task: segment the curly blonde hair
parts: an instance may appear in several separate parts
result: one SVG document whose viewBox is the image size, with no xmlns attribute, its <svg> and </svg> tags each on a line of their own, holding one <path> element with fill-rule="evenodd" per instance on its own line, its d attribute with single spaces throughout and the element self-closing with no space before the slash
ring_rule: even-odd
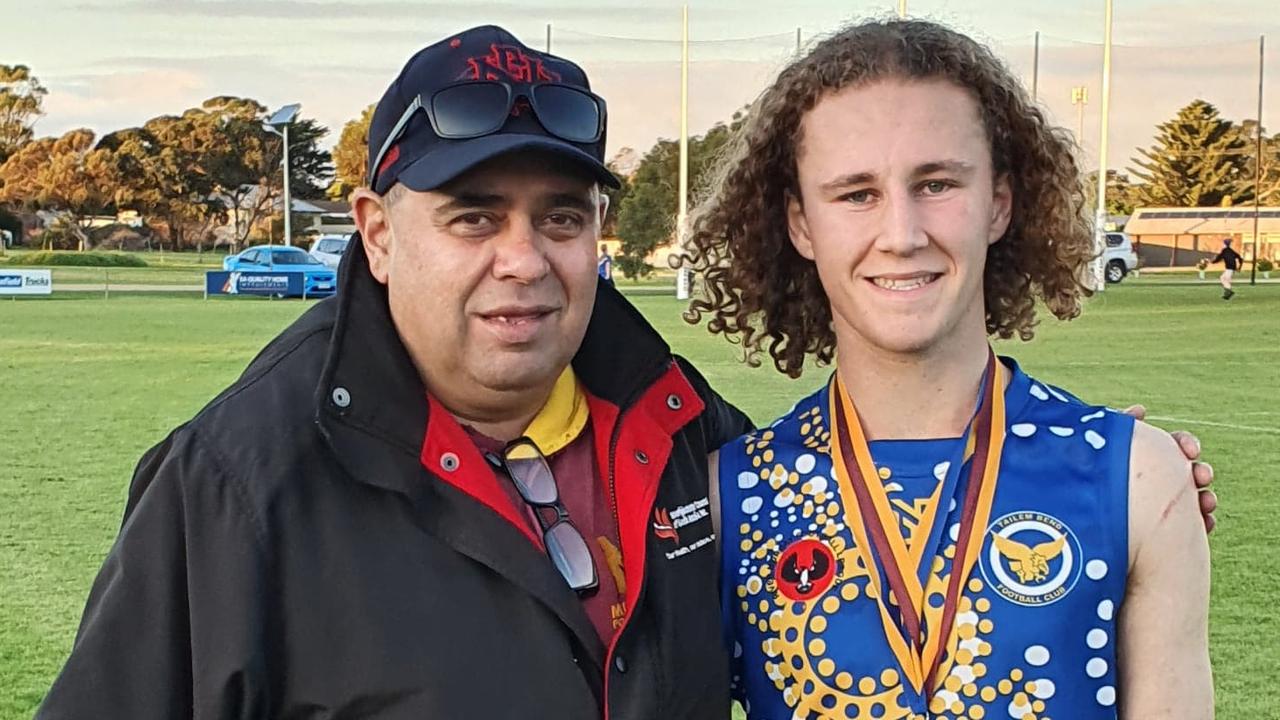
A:
<svg viewBox="0 0 1280 720">
<path fill-rule="evenodd" d="M 797 156 L 803 117 L 825 97 L 849 87 L 889 78 L 913 80 L 943 79 L 969 91 L 976 99 L 991 149 L 994 172 L 1008 175 L 1014 203 L 1008 231 L 988 249 L 984 280 L 986 328 L 991 335 L 1031 339 L 1036 323 L 1035 301 L 1040 300 L 1058 319 L 1076 318 L 1089 291 L 1083 272 L 1096 253 L 1070 134 L 1051 125 L 1014 76 L 987 48 L 959 33 L 932 22 L 892 20 L 857 23 L 820 43 L 810 53 L 790 64 L 757 100 L 713 173 L 708 194 L 692 214 L 689 239 L 681 260 L 703 276 L 705 297 L 693 301 L 684 319 L 696 324 L 709 313 L 708 329 L 743 345 L 746 362 L 757 366 L 760 351 L 768 352 L 778 370 L 797 378 L 810 354 L 822 365 L 833 360 L 836 342 L 830 304 L 813 263 L 799 255 L 790 242 L 786 212 L 788 195 L 798 197 Z"/>
</svg>

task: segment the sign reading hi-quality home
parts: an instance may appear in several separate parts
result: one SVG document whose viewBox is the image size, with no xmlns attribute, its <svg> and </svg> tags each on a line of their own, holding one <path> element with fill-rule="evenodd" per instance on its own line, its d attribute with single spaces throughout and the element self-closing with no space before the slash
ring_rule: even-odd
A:
<svg viewBox="0 0 1280 720">
<path fill-rule="evenodd" d="M 304 277 L 302 273 L 292 272 L 253 272 L 231 271 L 208 271 L 206 275 L 206 292 L 210 295 L 224 294 L 241 295 L 264 295 L 281 297 L 302 296 L 304 292 Z"/>
</svg>

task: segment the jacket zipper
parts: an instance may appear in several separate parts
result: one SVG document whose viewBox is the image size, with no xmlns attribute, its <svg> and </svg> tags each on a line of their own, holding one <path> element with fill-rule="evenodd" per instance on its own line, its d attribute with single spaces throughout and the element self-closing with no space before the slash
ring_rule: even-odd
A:
<svg viewBox="0 0 1280 720">
<path fill-rule="evenodd" d="M 625 415 L 631 410 L 637 400 L 659 379 L 669 371 L 671 363 L 663 364 L 662 371 L 642 384 L 640 390 L 627 399 L 626 404 L 622 406 L 611 434 L 608 459 L 608 472 L 611 509 L 615 526 L 621 545 L 621 531 L 616 493 L 616 451 Z M 633 606 L 628 606 L 622 623 L 606 650 L 604 673 L 604 688 L 603 711 L 604 720 L 609 720 L 609 680 L 614 652 L 618 645 L 644 595 L 647 569 L 644 562 L 640 565 L 640 586 Z M 652 505 L 645 509 L 646 520 L 652 509 Z M 624 567 L 627 561 L 624 553 L 623 559 Z M 647 535 L 643 536 L 647 540 Z"/>
</svg>

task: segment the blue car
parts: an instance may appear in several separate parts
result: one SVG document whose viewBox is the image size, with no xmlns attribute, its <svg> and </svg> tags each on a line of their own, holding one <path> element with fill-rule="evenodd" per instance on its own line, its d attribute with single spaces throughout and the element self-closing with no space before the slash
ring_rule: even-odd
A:
<svg viewBox="0 0 1280 720">
<path fill-rule="evenodd" d="M 236 255 L 229 256 L 223 260 L 223 269 L 228 271 L 296 273 L 304 274 L 304 297 L 324 297 L 336 292 L 337 284 L 336 271 L 326 266 L 299 247 L 265 245 L 251 247 Z"/>
</svg>

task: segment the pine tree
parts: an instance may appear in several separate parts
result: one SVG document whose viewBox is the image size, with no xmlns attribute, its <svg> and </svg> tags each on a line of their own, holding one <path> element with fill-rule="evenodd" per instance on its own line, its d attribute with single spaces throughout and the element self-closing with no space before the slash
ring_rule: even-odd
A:
<svg viewBox="0 0 1280 720">
<path fill-rule="evenodd" d="M 1159 125 L 1154 144 L 1148 149 L 1140 149 L 1131 174 L 1141 181 L 1139 200 L 1141 205 L 1202 207 L 1241 203 L 1252 199 L 1252 183 L 1246 172 L 1248 157 L 1247 142 L 1238 126 L 1220 116 L 1216 106 L 1198 99 L 1181 109 L 1173 119 Z"/>
<path fill-rule="evenodd" d="M 1243 181 L 1252 189 L 1256 181 L 1258 186 L 1257 192 L 1259 204 L 1269 206 L 1280 205 L 1280 134 L 1266 135 L 1265 128 L 1261 128 L 1262 135 L 1261 160 L 1260 171 L 1255 176 L 1255 169 L 1258 159 L 1258 134 L 1260 130 L 1255 120 L 1247 120 L 1241 123 L 1241 131 L 1246 140 L 1246 148 L 1247 158 Z"/>
</svg>

